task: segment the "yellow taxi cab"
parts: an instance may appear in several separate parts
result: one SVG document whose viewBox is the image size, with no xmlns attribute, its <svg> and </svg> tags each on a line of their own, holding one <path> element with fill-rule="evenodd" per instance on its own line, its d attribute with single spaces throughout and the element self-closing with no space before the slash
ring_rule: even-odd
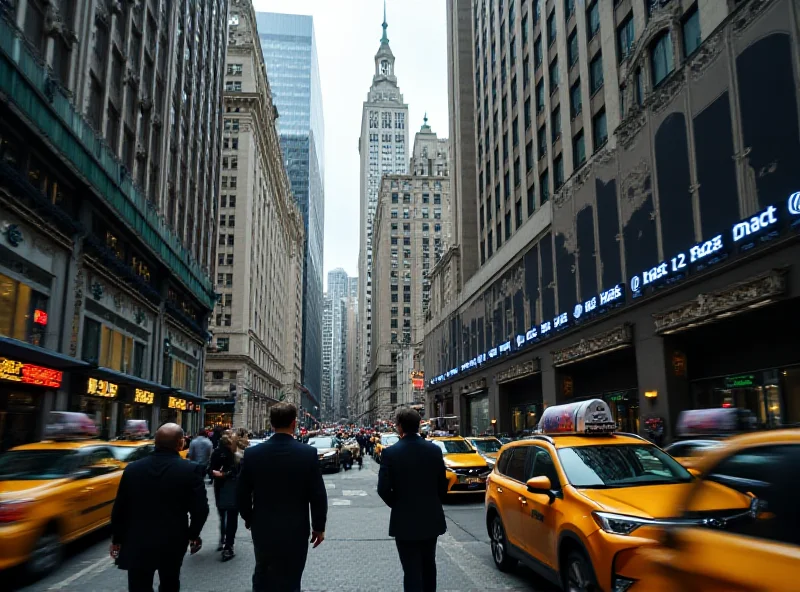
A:
<svg viewBox="0 0 800 592">
<path fill-rule="evenodd" d="M 446 469 L 446 476 L 448 481 L 447 494 L 467 494 L 483 491 L 486 487 L 486 479 L 491 470 L 486 461 L 463 437 L 451 435 L 449 433 L 436 431 L 428 440 L 440 448 L 442 452 Z"/>
<path fill-rule="evenodd" d="M 680 590 L 690 592 L 794 592 L 800 589 L 800 507 L 796 499 L 800 486 L 800 429 L 784 429 L 734 436 L 704 457 L 699 467 L 702 474 L 676 502 L 674 513 L 685 518 L 676 524 L 661 527 L 662 546 L 638 552 L 650 575 L 643 583 L 654 592 Z M 696 517 L 704 514 L 704 503 L 723 486 L 732 489 L 751 499 L 751 512 L 730 515 L 718 514 L 697 522 Z"/>
<path fill-rule="evenodd" d="M 0 455 L 0 570 L 23 564 L 31 575 L 42 575 L 51 571 L 60 563 L 63 545 L 108 524 L 122 473 L 121 463 L 117 460 L 109 443 L 60 431 L 57 439 L 19 446 Z"/>
<path fill-rule="evenodd" d="M 144 458 L 155 450 L 154 440 L 149 437 L 149 432 L 146 420 L 128 420 L 121 437 L 110 441 L 109 444 L 115 457 L 121 464 L 123 468 L 132 462 Z"/>
<path fill-rule="evenodd" d="M 641 581 L 645 576 L 644 561 L 635 554 L 638 547 L 657 545 L 658 526 L 676 520 L 675 502 L 687 494 L 697 482 L 692 474 L 665 452 L 638 435 L 615 433 L 616 424 L 606 403 L 598 399 L 550 407 L 542 414 L 537 435 L 505 445 L 487 484 L 485 500 L 486 520 L 494 562 L 501 571 L 509 570 L 520 560 L 546 578 L 570 591 L 601 590 L 605 592 L 650 591 Z M 734 516 L 750 511 L 751 497 L 723 486 L 711 488 L 698 502 L 695 520 L 713 516 Z"/>
<path fill-rule="evenodd" d="M 399 435 L 395 433 L 382 433 L 377 440 L 374 449 L 373 455 L 376 462 L 380 465 L 382 451 L 387 447 L 392 445 L 399 441 Z"/>
<path fill-rule="evenodd" d="M 503 444 L 499 439 L 493 436 L 469 436 L 465 438 L 470 445 L 483 457 L 489 467 L 493 468 L 496 462 L 500 450 Z"/>
<path fill-rule="evenodd" d="M 669 453 L 685 467 L 695 469 L 701 464 L 704 457 L 714 449 L 722 445 L 722 440 L 733 435 L 755 429 L 755 418 L 749 410 L 738 408 L 714 408 L 682 411 L 679 415 L 676 424 L 677 441 L 664 448 Z"/>
</svg>

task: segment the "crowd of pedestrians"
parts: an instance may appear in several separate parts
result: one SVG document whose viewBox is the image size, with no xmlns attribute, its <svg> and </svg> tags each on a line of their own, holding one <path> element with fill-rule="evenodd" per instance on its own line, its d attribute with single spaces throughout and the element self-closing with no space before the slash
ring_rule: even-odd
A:
<svg viewBox="0 0 800 592">
<path fill-rule="evenodd" d="M 218 548 L 223 562 L 235 558 L 234 545 L 240 515 L 253 538 L 255 560 L 252 591 L 299 592 L 309 546 L 316 548 L 325 540 L 328 500 L 315 448 L 303 442 L 310 434 L 301 434 L 297 425 L 297 408 L 281 401 L 270 409 L 270 422 L 275 434 L 257 446 L 248 447 L 251 436 L 245 429 L 201 431 L 190 442 L 186 463 L 179 455 L 187 440 L 180 426 L 170 423 L 161 426 L 155 436 L 155 453 L 129 464 L 124 471 L 111 519 L 112 540 L 110 553 L 120 569 L 127 570 L 129 592 L 151 592 L 156 571 L 159 575 L 159 592 L 179 592 L 181 567 L 187 549 L 192 555 L 202 548 L 201 532 L 209 514 L 205 478 L 211 479 L 220 526 Z M 416 410 L 402 409 L 397 414 L 397 431 L 401 441 L 383 451 L 377 493 L 391 509 L 389 536 L 395 537 L 407 591 L 434 591 L 436 586 L 435 541 L 446 529 L 441 502 L 446 486 L 442 456 L 438 448 L 419 437 L 420 417 Z M 356 440 L 361 457 L 373 453 L 380 436 L 377 430 L 366 429 L 352 430 L 343 429 L 333 433 L 336 437 Z"/>
</svg>

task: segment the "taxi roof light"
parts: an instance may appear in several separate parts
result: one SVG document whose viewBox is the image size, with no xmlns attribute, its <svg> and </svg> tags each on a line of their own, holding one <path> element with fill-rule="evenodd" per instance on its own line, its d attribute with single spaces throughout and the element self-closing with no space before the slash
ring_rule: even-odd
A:
<svg viewBox="0 0 800 592">
<path fill-rule="evenodd" d="M 538 433 L 545 435 L 569 434 L 573 435 L 608 434 L 613 433 L 617 428 L 609 407 L 605 401 L 598 399 L 589 400 L 562 405 L 551 406 L 544 410 L 538 426 Z"/>
</svg>

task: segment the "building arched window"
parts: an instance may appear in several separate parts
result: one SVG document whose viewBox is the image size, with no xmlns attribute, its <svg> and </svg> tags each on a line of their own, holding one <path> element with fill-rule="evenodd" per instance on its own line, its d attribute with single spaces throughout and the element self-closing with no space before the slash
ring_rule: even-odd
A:
<svg viewBox="0 0 800 592">
<path fill-rule="evenodd" d="M 669 32 L 667 30 L 655 39 L 651 45 L 650 55 L 653 77 L 653 87 L 658 86 L 674 69 L 674 58 L 672 40 Z"/>
</svg>

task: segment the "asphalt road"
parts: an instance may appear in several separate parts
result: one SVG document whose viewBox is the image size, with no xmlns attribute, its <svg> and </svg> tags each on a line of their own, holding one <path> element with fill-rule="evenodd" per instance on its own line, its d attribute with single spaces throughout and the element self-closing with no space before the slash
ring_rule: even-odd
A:
<svg viewBox="0 0 800 592">
<path fill-rule="evenodd" d="M 402 570 L 393 540 L 388 535 L 389 510 L 376 494 L 378 464 L 367 458 L 363 468 L 324 476 L 329 497 L 329 514 L 326 540 L 319 548 L 310 551 L 303 579 L 303 590 L 349 592 L 402 591 Z M 446 505 L 448 532 L 440 538 L 437 553 L 438 591 L 501 591 L 552 592 L 556 590 L 525 567 L 517 567 L 513 573 L 503 574 L 494 567 L 484 521 L 482 493 L 476 497 L 460 498 Z M 109 534 L 105 529 L 68 547 L 65 562 L 55 573 L 37 582 L 21 582 L 17 572 L 2 575 L 0 589 L 11 584 L 12 589 L 33 592 L 55 591 L 72 592 L 116 592 L 127 590 L 126 572 L 117 569 L 108 555 Z M 221 590 L 250 590 L 254 561 L 250 535 L 241 522 L 237 537 L 235 559 L 222 564 L 215 543 L 218 539 L 218 520 L 213 508 L 202 535 L 206 545 L 199 553 L 184 560 L 182 571 L 182 588 L 196 592 L 215 592 Z M 209 488 L 209 498 L 213 506 L 213 495 Z"/>
</svg>

